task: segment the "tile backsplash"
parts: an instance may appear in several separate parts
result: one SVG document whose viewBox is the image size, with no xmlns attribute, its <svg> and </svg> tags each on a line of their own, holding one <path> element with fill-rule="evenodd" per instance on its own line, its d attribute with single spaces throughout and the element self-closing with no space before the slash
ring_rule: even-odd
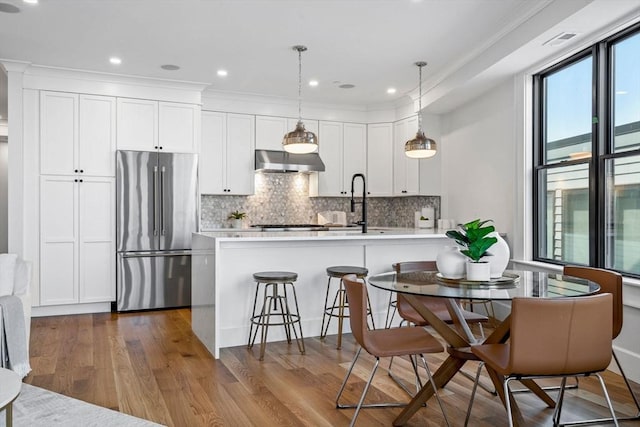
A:
<svg viewBox="0 0 640 427">
<path fill-rule="evenodd" d="M 257 173 L 255 180 L 255 195 L 247 196 L 206 195 L 201 196 L 201 229 L 206 229 L 230 227 L 230 221 L 226 219 L 231 211 L 239 210 L 247 213 L 245 225 L 256 224 L 288 224 L 317 223 L 317 213 L 324 211 L 347 211 L 347 222 L 355 222 L 361 219 L 361 204 L 356 205 L 356 213 L 350 213 L 350 197 L 308 197 L 309 180 L 307 174 L 287 173 Z M 368 221 L 370 226 L 414 227 L 414 212 L 424 207 L 434 207 L 435 218 L 440 218 L 440 196 L 406 196 L 402 197 L 367 197 Z M 361 193 L 356 192 L 356 197 L 362 193 L 359 181 L 356 187 Z"/>
</svg>

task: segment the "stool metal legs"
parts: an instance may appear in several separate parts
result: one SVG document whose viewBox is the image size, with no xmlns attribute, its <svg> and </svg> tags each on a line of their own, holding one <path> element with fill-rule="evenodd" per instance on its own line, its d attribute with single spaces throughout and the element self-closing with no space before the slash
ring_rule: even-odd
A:
<svg viewBox="0 0 640 427">
<path fill-rule="evenodd" d="M 332 317 L 338 317 L 338 326 L 337 349 L 341 349 L 344 318 L 349 317 L 349 313 L 345 313 L 345 309 L 348 309 L 348 304 L 346 292 L 342 279 L 340 279 L 339 288 L 335 295 L 331 306 L 328 305 L 331 281 L 332 277 L 330 276 L 327 283 L 327 293 L 326 291 L 324 310 L 320 338 L 323 339 L 326 337 L 331 320 Z M 375 329 L 375 325 L 369 297 L 367 294 L 367 310 L 371 323 L 371 329 Z M 333 312 L 337 309 L 338 313 Z"/>
<path fill-rule="evenodd" d="M 297 297 L 294 284 L 290 282 L 282 283 L 274 283 L 264 283 L 263 303 L 260 313 L 256 315 L 256 309 L 260 285 L 260 283 L 257 283 L 252 314 L 248 343 L 249 348 L 253 347 L 259 328 L 261 333 L 260 355 L 259 360 L 263 360 L 266 346 L 268 330 L 268 326 L 284 326 L 287 342 L 291 343 L 291 335 L 292 330 L 299 350 L 301 354 L 305 354 L 304 340 L 301 325 Z M 287 289 L 287 285 L 290 285 L 293 297 L 295 308 L 295 313 L 291 312 L 288 301 Z M 272 321 L 271 315 L 281 317 L 281 322 Z M 279 285 L 282 285 L 282 293 L 278 293 Z M 299 326 L 296 331 L 296 324 Z"/>
</svg>

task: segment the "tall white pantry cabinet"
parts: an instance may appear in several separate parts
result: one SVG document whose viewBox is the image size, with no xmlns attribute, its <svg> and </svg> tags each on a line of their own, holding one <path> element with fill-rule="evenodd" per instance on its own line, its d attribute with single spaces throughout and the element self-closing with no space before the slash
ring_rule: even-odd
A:
<svg viewBox="0 0 640 427">
<path fill-rule="evenodd" d="M 116 144 L 116 99 L 112 97 L 45 91 L 40 91 L 40 133 L 39 137 L 40 165 L 40 305 L 109 302 L 115 299 L 115 154 Z"/>
</svg>

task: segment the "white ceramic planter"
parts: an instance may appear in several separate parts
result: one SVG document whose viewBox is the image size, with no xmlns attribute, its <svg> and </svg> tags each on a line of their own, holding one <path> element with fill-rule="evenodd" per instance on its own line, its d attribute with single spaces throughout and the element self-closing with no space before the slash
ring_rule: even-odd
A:
<svg viewBox="0 0 640 427">
<path fill-rule="evenodd" d="M 419 228 L 424 229 L 430 229 L 434 228 L 434 220 L 432 220 L 428 219 L 430 220 L 419 220 L 418 223 Z"/>
<path fill-rule="evenodd" d="M 237 229 L 241 229 L 243 226 L 243 220 L 241 219 L 232 219 L 232 228 Z"/>
<path fill-rule="evenodd" d="M 465 271 L 466 257 L 462 254 L 457 246 L 447 246 L 441 251 L 440 251 L 436 258 L 436 263 L 438 271 L 443 277 L 451 279 L 462 279 L 465 275 Z"/>
<path fill-rule="evenodd" d="M 491 277 L 490 274 L 490 263 L 485 261 L 475 262 L 468 261 L 466 264 L 466 279 L 472 281 L 489 281 Z"/>
<path fill-rule="evenodd" d="M 502 275 L 508 264 L 510 259 L 510 250 L 508 245 L 504 239 L 496 232 L 488 234 L 489 237 L 496 237 L 498 241 L 487 250 L 492 255 L 483 257 L 480 261 L 487 261 L 490 265 L 490 278 L 494 279 L 502 277 Z"/>
</svg>

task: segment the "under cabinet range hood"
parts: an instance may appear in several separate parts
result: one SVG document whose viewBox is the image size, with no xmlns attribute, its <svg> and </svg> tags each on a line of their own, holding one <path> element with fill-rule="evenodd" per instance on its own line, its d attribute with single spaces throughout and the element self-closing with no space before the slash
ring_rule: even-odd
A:
<svg viewBox="0 0 640 427">
<path fill-rule="evenodd" d="M 317 153 L 299 154 L 282 151 L 272 150 L 260 150 L 255 150 L 255 167 L 256 171 L 271 172 L 320 172 L 325 171 L 325 166 Z"/>
</svg>

